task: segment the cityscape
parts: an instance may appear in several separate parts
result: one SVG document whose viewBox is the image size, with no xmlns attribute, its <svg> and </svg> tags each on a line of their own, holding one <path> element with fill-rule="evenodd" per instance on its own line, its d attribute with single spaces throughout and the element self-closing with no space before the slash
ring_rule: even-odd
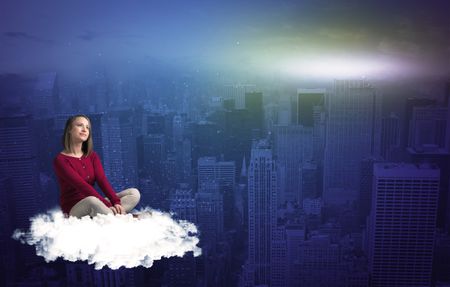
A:
<svg viewBox="0 0 450 287">
<path fill-rule="evenodd" d="M 155 48 L 155 56 L 138 64 L 132 59 L 126 64 L 106 58 L 109 50 L 91 43 L 89 49 L 95 49 L 96 60 L 86 59 L 92 66 L 80 68 L 79 59 L 52 58 L 40 50 L 41 45 L 58 45 L 48 38 L 37 38 L 37 30 L 19 33 L 20 29 L 5 28 L 0 37 L 4 52 L 0 51 L 0 203 L 0 286 L 240 286 L 333 286 L 352 287 L 375 286 L 450 286 L 450 54 L 437 55 L 424 69 L 415 70 L 403 62 L 396 67 L 383 65 L 383 58 L 378 57 L 375 64 L 367 60 L 324 61 L 331 66 L 302 61 L 297 63 L 298 68 L 282 70 L 283 65 L 268 71 L 261 66 L 274 60 L 269 57 L 258 66 L 244 59 L 229 64 L 238 66 L 235 71 L 218 60 L 209 66 L 201 62 L 167 60 L 174 46 L 165 54 Z M 141 267 L 97 270 L 86 261 L 71 262 L 60 259 L 50 262 L 37 255 L 34 247 L 22 244 L 11 237 L 15 229 L 28 229 L 32 216 L 59 208 L 59 188 L 52 164 L 55 157 L 63 148 L 61 141 L 66 120 L 77 113 L 90 118 L 94 149 L 101 159 L 107 178 L 116 192 L 135 186 L 142 195 L 137 209 L 147 207 L 172 213 L 175 218 L 195 223 L 199 231 L 201 256 L 189 252 L 182 257 L 162 258 L 149 268 Z M 29 41 L 37 44 L 36 61 L 30 61 L 34 52 L 24 52 L 26 44 L 12 41 Z M 79 40 L 89 43 L 102 36 L 84 29 Z M 223 15 L 235 5 L 201 10 Z M 20 16 L 17 4 L 0 4 Z M 297 7 L 271 3 L 264 1 L 263 7 Z M 110 56 L 114 58 L 120 47 L 111 47 Z M 245 38 L 232 44 L 245 47 Z M 120 10 L 120 4 L 112 4 L 112 11 Z M 50 65 L 41 66 L 41 55 Z M 239 14 L 255 6 L 247 4 Z M 208 49 L 204 60 L 214 56 Z M 178 31 L 178 26 L 170 26 L 168 31 Z M 442 35 L 450 35 L 449 25 Z M 170 9 L 161 3 L 161 10 Z M 181 59 L 189 57 L 180 52 Z"/>
</svg>

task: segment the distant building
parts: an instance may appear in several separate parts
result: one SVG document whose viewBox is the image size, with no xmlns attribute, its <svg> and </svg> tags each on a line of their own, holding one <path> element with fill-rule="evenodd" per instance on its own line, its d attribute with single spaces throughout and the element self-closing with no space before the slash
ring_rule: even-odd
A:
<svg viewBox="0 0 450 287">
<path fill-rule="evenodd" d="M 297 124 L 306 127 L 314 127 L 314 111 L 315 107 L 323 107 L 325 103 L 325 98 L 326 90 L 321 88 L 315 89 L 311 89 L 301 88 L 297 90 Z"/>
<path fill-rule="evenodd" d="M 381 155 L 385 160 L 390 161 L 394 158 L 394 154 L 400 147 L 400 119 L 396 114 L 391 114 L 390 116 L 382 118 L 381 131 Z"/>
<path fill-rule="evenodd" d="M 277 177 L 276 166 L 271 149 L 267 141 L 261 140 L 252 146 L 250 165 L 248 171 L 248 204 L 249 228 L 248 232 L 249 238 L 248 244 L 249 244 L 248 262 L 254 270 L 254 281 L 256 285 L 266 284 L 270 286 L 271 244 L 272 233 L 276 227 L 276 209 L 277 187 Z"/>
<path fill-rule="evenodd" d="M 327 130 L 324 164 L 323 189 L 323 196 L 325 205 L 341 205 L 347 202 L 352 202 L 356 200 L 358 195 L 360 172 L 359 166 L 362 159 L 379 153 L 378 147 L 379 143 L 379 128 L 377 125 L 381 102 L 377 96 L 374 88 L 364 80 L 335 80 L 333 92 L 328 96 L 326 105 L 328 114 L 327 123 Z"/>
</svg>

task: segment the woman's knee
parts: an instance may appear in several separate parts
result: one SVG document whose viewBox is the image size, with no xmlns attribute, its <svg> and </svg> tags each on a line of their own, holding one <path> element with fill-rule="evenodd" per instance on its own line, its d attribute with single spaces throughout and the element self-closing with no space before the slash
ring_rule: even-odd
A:
<svg viewBox="0 0 450 287">
<path fill-rule="evenodd" d="M 130 194 L 134 196 L 139 200 L 140 198 L 140 193 L 138 189 L 136 188 L 130 188 Z"/>
<path fill-rule="evenodd" d="M 103 204 L 103 202 L 98 198 L 94 196 L 89 196 L 85 198 L 84 197 L 83 201 L 90 205 L 94 205 Z"/>
</svg>

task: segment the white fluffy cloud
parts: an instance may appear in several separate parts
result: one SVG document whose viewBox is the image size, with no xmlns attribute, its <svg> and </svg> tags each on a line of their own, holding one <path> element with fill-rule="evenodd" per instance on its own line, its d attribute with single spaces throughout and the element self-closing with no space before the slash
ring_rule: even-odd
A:
<svg viewBox="0 0 450 287">
<path fill-rule="evenodd" d="M 30 231 L 15 230 L 13 238 L 27 244 L 35 246 L 37 255 L 44 257 L 47 262 L 55 260 L 59 257 L 69 261 L 87 260 L 89 264 L 95 264 L 96 270 L 107 266 L 112 269 L 117 269 L 123 266 L 129 268 L 138 266 L 151 267 L 154 261 L 163 257 L 182 256 L 187 252 L 192 251 L 195 257 L 201 255 L 201 250 L 197 245 L 200 239 L 196 236 L 197 228 L 192 222 L 174 220 L 169 213 L 149 209 L 141 210 L 141 215 L 138 220 L 130 214 L 124 215 L 98 215 L 92 218 L 87 216 L 80 219 L 73 217 L 65 218 L 61 211 L 52 211 L 45 214 L 38 214 L 31 219 Z"/>
</svg>

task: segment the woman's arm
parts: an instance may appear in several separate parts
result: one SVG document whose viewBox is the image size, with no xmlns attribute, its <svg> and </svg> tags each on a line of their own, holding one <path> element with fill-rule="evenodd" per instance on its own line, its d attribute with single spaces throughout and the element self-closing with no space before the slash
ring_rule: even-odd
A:
<svg viewBox="0 0 450 287">
<path fill-rule="evenodd" d="M 98 193 L 94 188 L 94 187 L 87 183 L 70 164 L 70 163 L 65 160 L 61 158 L 56 158 L 54 161 L 54 168 L 55 172 L 58 177 L 66 182 L 71 186 L 75 188 L 87 196 L 94 196 L 100 199 L 106 206 L 110 207 L 112 203 L 110 203 L 101 196 Z"/>
<path fill-rule="evenodd" d="M 111 185 L 107 179 L 102 165 L 99 157 L 94 151 L 93 154 L 93 164 L 95 177 L 98 184 L 101 189 L 105 194 L 110 201 L 111 201 L 112 205 L 121 204 L 120 200 L 111 186 Z"/>
</svg>

